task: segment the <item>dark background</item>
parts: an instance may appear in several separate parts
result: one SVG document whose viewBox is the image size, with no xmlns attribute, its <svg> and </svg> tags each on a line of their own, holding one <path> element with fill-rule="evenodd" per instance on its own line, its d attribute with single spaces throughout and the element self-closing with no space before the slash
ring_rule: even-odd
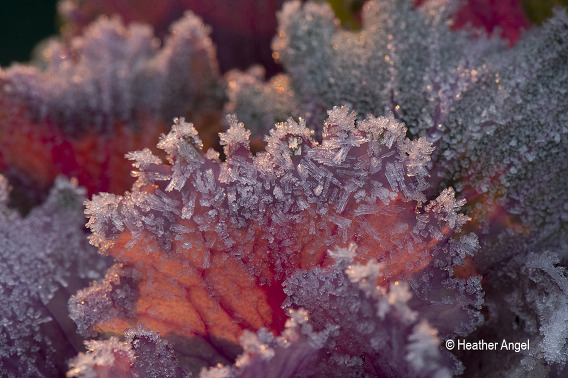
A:
<svg viewBox="0 0 568 378">
<path fill-rule="evenodd" d="M 56 6 L 57 0 L 2 0 L 0 3 L 0 66 L 7 67 L 12 61 L 23 62 L 30 60 L 30 56 L 35 45 L 42 40 L 57 33 Z"/>
</svg>

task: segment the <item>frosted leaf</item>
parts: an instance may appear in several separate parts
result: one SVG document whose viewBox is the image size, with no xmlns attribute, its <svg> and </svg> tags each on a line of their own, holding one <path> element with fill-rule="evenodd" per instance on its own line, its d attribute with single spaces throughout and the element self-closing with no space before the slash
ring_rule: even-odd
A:
<svg viewBox="0 0 568 378">
<path fill-rule="evenodd" d="M 15 180 L 13 185 L 33 186 L 36 191 L 47 190 L 59 173 L 78 178 L 81 185 L 87 186 L 90 195 L 102 191 L 122 192 L 132 185 L 128 178 L 129 166 L 122 157 L 127 152 L 154 144 L 157 136 L 166 131 L 173 116 L 191 115 L 195 123 L 203 124 L 203 119 L 217 117 L 221 107 L 221 83 L 213 45 L 208 36 L 209 30 L 195 14 L 188 13 L 172 25 L 170 34 L 162 42 L 154 36 L 150 26 L 134 24 L 126 26 L 117 18 L 102 17 L 85 29 L 82 35 L 65 40 L 53 39 L 42 52 L 42 70 L 31 66 L 14 65 L 0 71 L 0 83 L 2 118 L 2 131 L 0 140 L 3 144 L 2 167 Z M 18 147 L 24 142 L 35 159 L 22 155 Z"/>
<path fill-rule="evenodd" d="M 109 131 L 116 122 L 132 121 L 132 115 L 142 111 L 163 119 L 171 119 L 174 115 L 185 113 L 188 106 L 196 106 L 195 97 L 198 93 L 215 84 L 218 71 L 214 57 L 214 50 L 208 37 L 208 31 L 197 17 L 191 13 L 187 13 L 184 18 L 172 26 L 172 36 L 167 38 L 162 49 L 156 43 L 150 27 L 135 24 L 127 27 L 117 18 L 101 18 L 86 29 L 82 37 L 77 37 L 68 43 L 53 40 L 42 53 L 46 67 L 42 72 L 30 67 L 14 66 L 2 73 L 3 88 L 11 87 L 9 95 L 25 100 L 33 117 L 42 119 L 47 116 L 67 133 L 76 134 L 82 132 L 81 127 L 87 126 Z M 191 63 L 195 69 L 190 71 L 175 69 Z"/>
<path fill-rule="evenodd" d="M 232 80 L 233 86 L 229 89 L 230 109 L 250 122 L 251 129 L 258 130 L 264 126 L 258 121 L 273 120 L 269 124 L 279 121 L 277 111 L 288 104 L 297 104 L 292 111 L 307 119 L 308 126 L 316 131 L 316 139 L 321 133 L 320 125 L 325 115 L 325 110 L 336 104 L 347 104 L 361 114 L 383 115 L 389 111 L 408 125 L 413 136 L 426 135 L 431 142 L 439 139 L 445 115 L 466 89 L 475 84 L 479 70 L 489 54 L 502 46 L 499 41 L 483 38 L 473 39 L 470 32 L 449 31 L 454 15 L 446 1 L 414 8 L 412 1 L 396 1 L 376 0 L 367 2 L 361 11 L 362 27 L 360 31 L 348 31 L 341 28 L 328 3 L 288 1 L 278 15 L 279 29 L 272 45 L 275 55 L 285 68 L 289 84 L 280 96 L 273 99 L 273 83 L 259 84 L 259 74 L 252 79 L 247 73 L 233 76 L 250 79 Z"/>
<path fill-rule="evenodd" d="M 568 57 L 568 50 L 564 42 L 568 36 L 568 18 L 564 9 L 559 11 L 539 29 L 535 28 L 513 48 L 493 55 L 480 72 L 477 84 L 468 89 L 448 112 L 445 125 L 447 129 L 437 147 L 441 163 L 436 169 L 437 182 L 461 182 L 455 186 L 460 196 L 468 199 L 467 212 L 474 220 L 471 224 L 481 231 L 480 236 L 484 247 L 478 261 L 479 267 L 486 267 L 512 253 L 546 247 L 561 250 L 566 243 L 566 188 L 568 175 L 565 162 L 568 150 L 565 138 L 568 122 L 564 109 L 568 106 L 565 88 L 568 84 L 568 70 L 565 62 Z"/>
<path fill-rule="evenodd" d="M 7 377 L 37 377 L 62 375 L 66 368 L 65 360 L 75 354 L 81 343 L 65 310 L 69 295 L 85 285 L 91 280 L 100 278 L 100 272 L 108 268 L 108 262 L 96 254 L 96 250 L 88 245 L 83 225 L 82 203 L 86 190 L 63 178 L 58 178 L 47 200 L 25 217 L 2 204 L 0 211 L 0 297 L 2 301 L 0 308 L 0 371 Z M 8 182 L 2 177 L 0 181 L 6 187 Z M 2 196 L 8 197 L 7 191 L 3 191 Z"/>
<path fill-rule="evenodd" d="M 466 263 L 458 251 L 462 243 L 451 236 L 461 225 L 452 192 L 445 193 L 429 205 L 418 202 L 425 199 L 422 190 L 427 172 L 416 169 L 416 157 L 431 151 L 422 143 L 407 143 L 404 126 L 391 118 L 373 117 L 358 122 L 356 113 L 346 106 L 331 109 L 321 144 L 314 141 L 303 120 L 278 124 L 267 139 L 267 151 L 253 156 L 248 147 L 249 132 L 234 118 L 229 118 L 232 127 L 220 137 L 228 159 L 224 163 L 197 150 L 193 128 L 179 120 L 167 136 L 162 137 L 159 146 L 166 151 L 168 163 L 156 164 L 155 158 L 137 153 L 152 162 L 145 164 L 136 161 L 138 181 L 125 196 L 99 195 L 87 203 L 88 225 L 92 231 L 91 242 L 121 263 L 103 281 L 80 293 L 71 301 L 76 319 L 83 332 L 103 332 L 140 324 L 155 329 L 179 352 L 191 345 L 204 351 L 221 350 L 221 354 L 182 362 L 184 370 L 195 372 L 218 363 L 224 365 L 240 353 L 240 338 L 245 330 L 255 331 L 263 327 L 277 331 L 286 324 L 281 302 L 284 298 L 280 282 L 299 270 L 332 264 L 335 259 L 327 254 L 328 248 L 348 246 L 353 241 L 359 245 L 353 265 L 371 260 L 384 267 L 381 279 L 385 284 L 405 278 L 419 282 L 421 274 L 436 274 L 445 295 L 456 288 L 459 299 L 447 306 L 458 311 L 473 304 L 470 296 L 478 295 L 478 288 L 465 295 L 460 286 L 451 287 L 445 284 L 455 266 Z M 433 300 L 432 312 L 440 300 L 426 283 L 411 288 L 426 300 Z M 454 322 L 445 322 L 444 332 L 450 332 L 461 322 L 470 325 L 475 313 L 475 309 L 458 316 Z M 116 300 L 116 292 L 124 292 L 123 278 L 116 284 L 113 277 L 124 277 L 129 289 L 128 300 Z M 375 268 L 369 265 L 353 275 L 374 277 Z M 190 160 L 181 156 L 189 147 L 200 157 Z M 334 258 L 340 262 L 352 257 L 349 253 Z M 182 175 L 183 185 L 171 184 Z M 104 308 L 104 317 L 95 317 Z M 376 188 L 388 188 L 386 194 Z"/>
<path fill-rule="evenodd" d="M 218 49 L 218 58 L 220 66 L 223 72 L 236 67 L 247 67 L 253 64 L 262 64 L 272 73 L 277 72 L 278 68 L 272 58 L 270 48 L 270 43 L 276 28 L 276 19 L 275 14 L 284 0 L 277 0 L 261 3 L 254 0 L 248 0 L 236 2 L 232 0 L 223 0 L 214 7 L 209 4 L 184 0 L 168 0 L 161 2 L 158 7 L 149 0 L 123 0 L 120 7 L 112 0 L 101 0 L 94 3 L 86 3 L 81 0 L 63 0 L 58 3 L 58 8 L 63 24 L 63 32 L 66 36 L 79 33 L 84 27 L 95 20 L 98 16 L 103 14 L 110 15 L 117 14 L 127 22 L 143 22 L 152 26 L 156 30 L 156 34 L 160 36 L 166 33 L 168 26 L 182 14 L 184 10 L 191 10 L 201 17 L 207 25 L 212 27 L 211 37 Z"/>
</svg>

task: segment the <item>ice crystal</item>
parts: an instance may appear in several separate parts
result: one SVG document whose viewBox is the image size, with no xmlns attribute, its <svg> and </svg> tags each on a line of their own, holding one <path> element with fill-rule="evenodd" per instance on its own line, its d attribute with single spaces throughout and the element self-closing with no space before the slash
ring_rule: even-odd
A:
<svg viewBox="0 0 568 378">
<path fill-rule="evenodd" d="M 108 266 L 88 243 L 83 227 L 84 219 L 81 207 L 85 192 L 66 180 L 59 179 L 45 203 L 35 209 L 25 218 L 5 206 L 8 196 L 6 180 L 2 177 L 0 181 L 2 185 L 0 197 L 2 201 L 0 216 L 0 302 L 0 370 L 5 377 L 37 377 L 52 376 L 65 371 L 65 359 L 75 355 L 82 342 L 75 335 L 75 329 L 65 310 L 65 304 L 71 294 L 85 285 L 89 280 L 100 278 L 100 272 Z"/>
</svg>

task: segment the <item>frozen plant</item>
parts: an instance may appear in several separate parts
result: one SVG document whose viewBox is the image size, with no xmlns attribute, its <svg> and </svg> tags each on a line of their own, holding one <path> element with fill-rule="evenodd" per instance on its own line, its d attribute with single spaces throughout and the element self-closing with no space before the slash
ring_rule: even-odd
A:
<svg viewBox="0 0 568 378">
<path fill-rule="evenodd" d="M 450 0 L 421 2 L 373 0 L 362 9 L 362 30 L 345 31 L 326 4 L 294 1 L 284 4 L 272 55 L 284 65 L 285 72 L 264 81 L 262 67 L 225 75 L 227 94 L 227 131 L 219 135 L 224 154 L 205 147 L 195 127 L 181 116 L 195 117 L 202 107 L 176 118 L 170 132 L 159 138 L 158 150 L 143 149 L 126 154 L 133 163 L 136 182 L 126 194 L 101 193 L 85 203 L 91 243 L 116 261 L 103 278 L 82 289 L 67 304 L 80 336 L 90 339 L 82 350 L 78 337 L 72 344 L 79 354 L 65 367 L 58 354 L 69 340 L 53 340 L 41 324 L 61 324 L 57 315 L 42 317 L 44 304 L 63 297 L 47 297 L 25 305 L 30 316 L 3 326 L 10 341 L 2 345 L 2 353 L 30 356 L 5 369 L 19 376 L 63 374 L 73 377 L 104 376 L 203 376 L 207 377 L 368 376 L 566 376 L 567 344 L 568 173 L 566 168 L 568 120 L 568 18 L 562 9 L 540 27 L 531 29 L 510 49 L 505 42 L 468 29 L 454 30 L 461 5 Z M 475 351 L 447 350 L 446 340 L 531 343 L 526 350 Z M 136 97 L 154 110 L 182 103 L 185 85 L 175 82 L 169 100 L 157 103 L 153 97 Z M 61 242 L 59 232 L 75 230 L 53 221 L 54 229 L 37 227 L 34 240 Z M 187 75 L 190 83 L 203 77 L 169 66 L 146 81 L 149 85 L 171 75 Z M 91 123 L 122 114 L 83 107 L 79 115 Z M 7 268 L 3 287 L 28 289 L 30 299 L 39 296 Z M 60 264 L 44 263 L 39 293 L 48 287 Z M 18 110 L 24 104 L 9 96 L 0 98 Z M 25 254 L 33 261 L 44 261 L 42 251 Z M 66 282 L 74 282 L 75 270 L 64 270 Z M 33 104 L 49 103 L 41 94 Z M 41 88 L 41 82 L 31 81 L 30 88 Z M 120 48 L 109 61 L 120 60 Z M 20 234 L 14 239 L 21 244 L 27 238 Z M 114 46 L 115 40 L 107 38 L 104 46 Z M 210 55 L 198 55 L 214 65 Z M 48 114 L 58 103 L 45 107 Z M 131 25 L 124 30 L 143 30 Z M 19 227 L 28 236 L 30 228 Z"/>
<path fill-rule="evenodd" d="M 129 154 L 137 170 L 133 191 L 122 196 L 102 193 L 86 204 L 92 243 L 121 263 L 108 271 L 106 279 L 78 293 L 70 302 L 71 316 L 84 336 L 105 332 L 122 332 L 127 328 L 143 325 L 164 337 L 178 354 L 186 357 L 179 362 L 184 370 L 195 373 L 208 366 L 230 364 L 242 350 L 240 341 L 244 331 L 256 332 L 263 328 L 277 335 L 285 329 L 286 309 L 306 308 L 313 317 L 310 325 L 325 333 L 326 353 L 317 352 L 325 343 L 314 347 L 314 359 L 299 371 L 305 375 L 332 353 L 341 368 L 343 359 L 355 370 L 366 374 L 378 370 L 408 372 L 404 359 L 386 367 L 377 366 L 391 360 L 381 346 L 390 341 L 388 333 L 373 342 L 357 320 L 333 310 L 349 308 L 342 301 L 352 301 L 377 331 L 386 326 L 382 321 L 399 294 L 404 302 L 413 297 L 412 305 L 424 313 L 424 319 L 445 336 L 469 334 L 481 321 L 478 309 L 483 300 L 478 276 L 455 276 L 453 269 L 467 264 L 465 259 L 478 249 L 475 235 L 456 235 L 468 218 L 458 212 L 464 201 L 457 201 L 449 188 L 429 202 L 422 193 L 427 187 L 427 166 L 432 147 L 424 138 L 414 141 L 405 138 L 405 126 L 391 118 L 369 116 L 360 122 L 348 107 L 330 109 L 321 144 L 314 141 L 303 120 L 277 124 L 267 138 L 267 150 L 252 157 L 248 146 L 250 132 L 232 116 L 230 129 L 220 135 L 227 161 L 220 162 L 215 151 L 201 152 L 201 143 L 193 126 L 180 118 L 158 144 L 167 154 L 167 164 L 147 150 Z M 379 261 L 382 274 L 358 273 L 347 263 L 335 268 L 327 250 L 346 245 L 357 243 L 342 260 L 368 264 Z M 359 281 L 374 295 L 361 293 L 359 301 L 349 293 L 341 293 L 347 282 L 342 270 L 349 269 L 353 283 Z M 378 301 L 384 287 L 397 286 L 400 281 L 407 281 L 414 295 L 390 293 L 389 299 Z M 376 350 L 368 366 L 360 361 L 357 350 L 365 350 L 370 341 Z M 428 333 L 414 322 L 416 314 L 400 325 L 410 337 L 412 327 Z M 309 301 L 315 289 L 331 297 L 326 301 Z"/>
</svg>

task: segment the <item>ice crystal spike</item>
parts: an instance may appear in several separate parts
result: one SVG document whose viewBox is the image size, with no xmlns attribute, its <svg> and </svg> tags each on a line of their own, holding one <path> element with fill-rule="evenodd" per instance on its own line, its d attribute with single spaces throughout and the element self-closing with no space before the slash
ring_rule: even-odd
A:
<svg viewBox="0 0 568 378">
<path fill-rule="evenodd" d="M 249 151 L 249 145 L 250 131 L 245 129 L 244 124 L 238 121 L 235 115 L 227 115 L 227 120 L 229 127 L 227 131 L 219 134 L 220 139 L 220 143 L 224 148 L 224 152 L 227 157 L 230 158 L 235 155 L 236 151 L 243 149 Z"/>
<path fill-rule="evenodd" d="M 126 26 L 117 18 L 102 17 L 85 29 L 83 34 L 67 41 L 54 39 L 41 51 L 43 70 L 35 67 L 16 65 L 0 71 L 0 122 L 2 130 L 0 140 L 4 146 L 0 161 L 0 169 L 23 182 L 31 181 L 39 189 L 49 188 L 57 173 L 79 178 L 79 183 L 88 187 L 90 193 L 105 191 L 122 192 L 132 184 L 128 179 L 128 166 L 122 158 L 125 153 L 146 147 L 154 143 L 156 137 L 166 131 L 173 116 L 189 115 L 196 121 L 216 115 L 221 109 L 221 85 L 214 47 L 209 37 L 209 30 L 198 17 L 188 12 L 180 20 L 172 24 L 171 31 L 162 44 L 154 35 L 150 26 L 133 24 Z M 31 153 L 22 155 L 18 146 L 27 144 Z"/>
<path fill-rule="evenodd" d="M 178 351 L 184 344 L 223 350 L 226 356 L 235 358 L 239 352 L 238 342 L 244 330 L 256 331 L 262 327 L 279 332 L 284 325 L 282 281 L 297 271 L 334 264 L 326 252 L 329 247 L 357 242 L 355 261 L 379 260 L 386 272 L 379 280 L 385 284 L 403 278 L 413 283 L 419 301 L 431 301 L 423 306 L 453 313 L 459 321 L 445 323 L 443 331 L 450 334 L 473 321 L 466 307 L 475 312 L 477 287 L 468 294 L 459 288 L 467 286 L 466 281 L 452 276 L 453 267 L 465 264 L 464 256 L 473 254 L 475 247 L 452 237 L 467 219 L 456 212 L 461 204 L 450 189 L 420 210 L 427 171 L 423 167 L 431 150 L 425 141 L 412 143 L 404 137 L 405 127 L 394 119 L 370 116 L 358 123 L 356 113 L 344 106 L 330 110 L 321 144 L 314 142 L 303 120 L 279 124 L 269 133 L 267 151 L 252 157 L 248 149 L 249 131 L 234 117 L 229 118 L 230 129 L 220 137 L 228 159 L 222 163 L 196 150 L 195 133 L 191 125 L 179 119 L 168 135 L 161 138 L 159 147 L 166 151 L 169 164 L 161 163 L 147 151 L 134 154 L 137 182 L 130 193 L 120 196 L 102 194 L 87 203 L 88 225 L 92 231 L 91 242 L 120 263 L 103 281 L 78 294 L 71 302 L 71 312 L 83 332 L 119 331 L 140 324 L 158 331 Z M 213 358 L 188 361 L 184 367 L 195 371 L 215 363 L 228 363 L 219 356 Z M 438 276 L 445 297 L 443 301 L 422 278 L 422 274 Z M 201 157 L 188 159 L 186 150 Z M 458 293 L 454 301 L 449 293 L 455 289 Z M 119 293 L 130 299 L 118 301 Z"/>
<path fill-rule="evenodd" d="M 96 254 L 96 250 L 88 245 L 83 225 L 84 221 L 81 206 L 85 194 L 84 190 L 62 178 L 58 178 L 47 200 L 25 217 L 6 207 L 7 191 L 7 181 L 1 176 L 0 181 L 2 185 L 0 196 L 3 200 L 0 211 L 0 301 L 0 374 L 6 377 L 38 377 L 59 376 L 66 371 L 66 360 L 76 354 L 82 342 L 76 336 L 74 327 L 65 310 L 65 305 L 70 295 L 93 279 L 100 278 L 100 272 L 108 267 L 108 263 Z"/>
<path fill-rule="evenodd" d="M 299 156 L 308 149 L 313 147 L 317 144 L 312 138 L 313 130 L 308 129 L 305 124 L 305 120 L 301 118 L 299 123 L 289 117 L 288 122 L 276 124 L 274 128 L 270 131 L 270 135 L 264 138 L 267 144 L 266 150 L 275 163 L 275 167 L 281 167 L 275 172 L 277 176 L 283 174 L 282 169 L 291 169 L 293 166 L 292 158 Z M 323 186 L 319 185 L 314 190 L 314 194 L 320 195 L 323 190 Z"/>
</svg>

